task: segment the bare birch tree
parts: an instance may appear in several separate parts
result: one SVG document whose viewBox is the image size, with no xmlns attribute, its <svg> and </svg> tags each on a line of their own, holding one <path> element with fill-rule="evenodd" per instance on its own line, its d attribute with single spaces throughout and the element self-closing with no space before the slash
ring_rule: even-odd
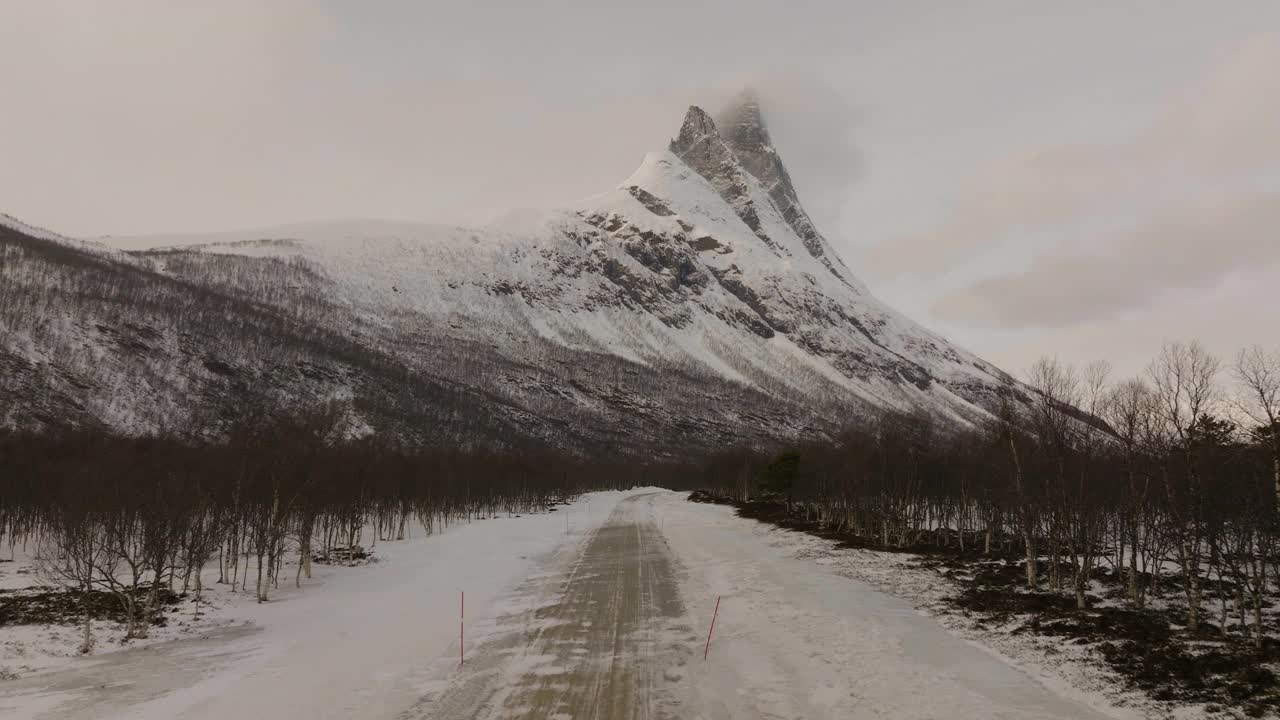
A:
<svg viewBox="0 0 1280 720">
<path fill-rule="evenodd" d="M 1254 432 L 1258 435 L 1258 439 L 1269 447 L 1270 451 L 1277 510 L 1280 509 L 1280 352 L 1267 352 L 1261 346 L 1254 345 L 1239 352 L 1234 369 L 1241 392 L 1239 407 L 1257 426 Z"/>
</svg>

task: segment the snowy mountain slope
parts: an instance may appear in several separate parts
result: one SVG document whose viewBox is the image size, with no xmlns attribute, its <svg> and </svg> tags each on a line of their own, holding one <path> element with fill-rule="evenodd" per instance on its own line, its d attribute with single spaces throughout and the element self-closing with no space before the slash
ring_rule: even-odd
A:
<svg viewBox="0 0 1280 720">
<path fill-rule="evenodd" d="M 125 248 L 119 248 L 97 241 L 71 238 L 40 227 L 28 224 L 19 219 L 4 213 L 0 213 L 0 229 L 6 230 L 55 245 L 77 251 L 86 255 L 108 260 L 112 262 L 136 266 L 143 263 L 125 252 Z"/>
<path fill-rule="evenodd" d="M 801 205 L 790 176 L 772 143 L 757 99 L 751 89 L 743 92 L 735 102 L 725 109 L 716 123 L 721 133 L 721 139 L 749 174 L 758 180 L 787 224 L 802 241 L 807 251 L 837 276 L 860 289 L 864 289 L 822 235 Z"/>
<path fill-rule="evenodd" d="M 230 233 L 102 239 L 115 251 L 100 250 L 159 280 L 197 287 L 335 338 L 445 387 L 492 397 L 523 436 L 571 444 L 663 446 L 674 441 L 710 446 L 830 433 L 855 416 L 886 409 L 927 412 L 954 424 L 978 422 L 1005 392 L 1024 393 L 1006 374 L 905 318 L 874 298 L 812 224 L 768 135 L 758 103 L 749 95 L 721 114 L 726 132 L 702 109 L 692 107 L 669 150 L 650 153 L 631 177 L 614 189 L 566 208 L 514 216 L 500 226 L 476 229 L 376 220 L 309 223 Z"/>
<path fill-rule="evenodd" d="M 302 225 L 210 236 L 180 236 L 111 240 L 117 246 L 184 246 L 187 252 L 300 258 L 335 282 L 341 300 L 362 317 L 395 333 L 414 328 L 477 338 L 496 338 L 505 351 L 534 336 L 574 349 L 608 354 L 645 364 L 668 361 L 774 392 L 780 390 L 906 410 L 921 407 L 963 421 L 975 420 L 1011 380 L 1006 374 L 905 318 L 872 296 L 811 222 L 770 139 L 757 102 L 749 94 L 724 113 L 731 130 L 722 136 L 711 115 L 692 107 L 669 151 L 648 154 L 640 168 L 617 188 L 562 211 L 548 213 L 525 227 L 478 230 L 375 221 Z"/>
<path fill-rule="evenodd" d="M 304 408 L 339 400 L 356 400 L 353 409 L 370 419 L 423 422 L 440 417 L 440 410 L 467 403 L 465 394 L 422 378 L 405 378 L 405 368 L 326 329 L 335 313 L 314 293 L 308 313 L 289 316 L 208 283 L 197 283 L 157 274 L 146 260 L 45 235 L 27 235 L 25 227 L 5 222 L 0 230 L 0 425 L 12 427 L 106 426 L 135 434 L 221 425 L 278 406 Z M 314 290 L 315 280 L 303 268 L 274 263 L 232 268 L 244 288 L 267 276 Z M 505 432 L 499 416 L 488 431 Z M 352 417 L 355 431 L 364 419 Z M 479 436 L 485 428 L 471 427 Z"/>
<path fill-rule="evenodd" d="M 0 225 L 0 427 L 109 427 L 131 433 L 213 431 L 254 415 L 305 410 L 338 402 L 351 433 L 373 432 L 408 441 L 453 446 L 552 446 L 650 454 L 672 452 L 676 445 L 705 447 L 821 432 L 808 421 L 813 412 L 740 385 L 693 375 L 679 367 L 654 368 L 564 348 L 531 335 L 519 341 L 520 353 L 495 352 L 498 335 L 485 336 L 482 327 L 448 337 L 413 316 L 407 319 L 386 308 L 372 324 L 339 301 L 339 287 L 300 259 L 201 252 L 156 252 L 131 255 L 32 235 Z M 566 368 L 573 368 L 572 381 L 565 384 Z"/>
</svg>

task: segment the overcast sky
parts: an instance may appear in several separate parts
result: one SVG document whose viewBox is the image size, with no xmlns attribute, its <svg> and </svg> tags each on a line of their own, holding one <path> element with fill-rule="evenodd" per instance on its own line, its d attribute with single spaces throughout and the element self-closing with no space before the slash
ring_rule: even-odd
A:
<svg viewBox="0 0 1280 720">
<path fill-rule="evenodd" d="M 1101 357 L 1135 373 L 1165 340 L 1199 338 L 1225 356 L 1246 343 L 1280 346 L 1280 2 L 1136 2 L 689 2 L 261 2 L 3 0 L 0 5 L 0 211 L 66 234 L 83 236 L 233 229 L 305 220 L 360 216 L 477 223 L 508 209 L 563 204 L 613 186 L 676 133 L 687 104 L 715 105 L 744 84 L 760 89 L 773 134 L 807 207 L 846 260 L 881 297 L 920 321 L 1015 373 L 1043 353 L 1081 362 Z"/>
</svg>

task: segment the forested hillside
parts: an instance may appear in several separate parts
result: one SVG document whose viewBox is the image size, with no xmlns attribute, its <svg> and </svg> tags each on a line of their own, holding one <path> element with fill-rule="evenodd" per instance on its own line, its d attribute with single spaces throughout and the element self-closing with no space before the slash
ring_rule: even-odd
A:
<svg viewBox="0 0 1280 720">
<path fill-rule="evenodd" d="M 331 300 L 332 283 L 301 259 L 165 252 L 132 255 L 11 225 L 0 225 L 0 358 L 6 370 L 0 380 L 0 423 L 13 428 L 97 427 L 135 434 L 215 434 L 245 415 L 286 415 L 321 404 L 345 408 L 345 431 L 353 437 L 376 432 L 415 445 L 459 447 L 554 447 L 627 453 L 679 443 L 695 447 L 799 435 L 807 429 L 812 412 L 742 385 L 672 367 L 656 367 L 543 342 L 529 345 L 519 359 L 499 355 L 478 339 L 426 332 L 389 334 L 377 323 Z M 572 369 L 573 382 L 564 382 L 565 368 Z"/>
</svg>

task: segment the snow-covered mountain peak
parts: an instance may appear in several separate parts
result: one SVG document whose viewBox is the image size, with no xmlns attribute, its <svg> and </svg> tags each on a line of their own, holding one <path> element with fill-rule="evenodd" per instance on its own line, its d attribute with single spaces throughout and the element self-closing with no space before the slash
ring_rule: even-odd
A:
<svg viewBox="0 0 1280 720">
<path fill-rule="evenodd" d="M 687 111 L 678 136 L 670 143 L 669 150 L 714 185 L 721 194 L 736 189 L 740 192 L 745 189 L 741 176 L 744 172 L 736 157 L 725 143 L 712 117 L 698 106 L 691 106 Z"/>
<path fill-rule="evenodd" d="M 830 271 L 847 282 L 853 282 L 853 276 L 818 230 L 802 206 L 792 181 L 770 136 L 758 98 L 749 88 L 741 94 L 718 115 L 717 122 L 722 138 L 746 171 L 760 181 L 776 207 L 791 228 L 801 239 L 809 253 L 815 257 L 821 258 Z"/>
<path fill-rule="evenodd" d="M 922 411 L 958 424 L 978 421 L 1007 394 L 1023 392 L 1010 377 L 879 302 L 857 279 L 810 221 L 771 138 L 759 100 L 745 94 L 716 119 L 692 106 L 669 149 L 650 153 L 620 186 L 562 209 L 514 213 L 495 225 L 475 228 L 376 220 L 305 223 L 226 233 L 101 239 L 140 282 L 186 299 L 185 314 L 201 296 L 223 303 L 219 323 L 240 312 L 254 313 L 252 331 L 268 321 L 289 327 L 299 342 L 324 339 L 297 352 L 303 367 L 257 357 L 265 336 L 240 334 L 224 343 L 216 333 L 183 334 L 184 316 L 160 316 L 151 306 L 123 304 L 107 324 L 90 311 L 75 330 L 98 346 L 155 349 L 157 369 L 169 362 L 151 339 L 120 341 L 112 333 L 156 333 L 190 360 L 182 382 L 213 388 L 251 378 L 271 388 L 279 372 L 297 374 L 292 393 L 363 393 L 372 383 L 349 360 L 363 352 L 377 357 L 379 384 L 416 376 L 460 403 L 498 403 L 477 412 L 536 437 L 663 444 L 678 440 L 712 445 L 834 431 L 854 416 L 882 410 Z M 72 357 L 51 341 L 44 345 L 0 328 L 0 361 L 10 345 L 29 357 Z M 137 357 L 122 352 L 117 363 L 94 369 L 104 383 L 133 383 Z M 163 395 L 165 422 L 186 417 L 185 395 Z M 394 422 L 404 410 L 389 400 L 368 423 Z M 640 438 L 624 438 L 637 421 L 653 424 Z M 149 413 L 142 393 L 129 413 Z M 8 222 L 25 237 L 39 232 Z M 62 383 L 73 400 L 80 386 Z"/>
<path fill-rule="evenodd" d="M 771 139 L 758 98 L 751 90 L 746 90 L 720 113 L 718 122 L 696 105 L 688 110 L 679 135 L 670 145 L 671 152 L 709 181 L 720 195 L 764 243 L 789 254 L 777 235 L 794 235 L 802 247 L 800 251 L 814 257 L 832 275 L 851 287 L 861 291 L 865 289 L 822 236 L 801 204 L 789 175 Z M 788 229 L 785 233 L 770 232 L 764 228 L 768 215 L 775 215 Z"/>
</svg>

